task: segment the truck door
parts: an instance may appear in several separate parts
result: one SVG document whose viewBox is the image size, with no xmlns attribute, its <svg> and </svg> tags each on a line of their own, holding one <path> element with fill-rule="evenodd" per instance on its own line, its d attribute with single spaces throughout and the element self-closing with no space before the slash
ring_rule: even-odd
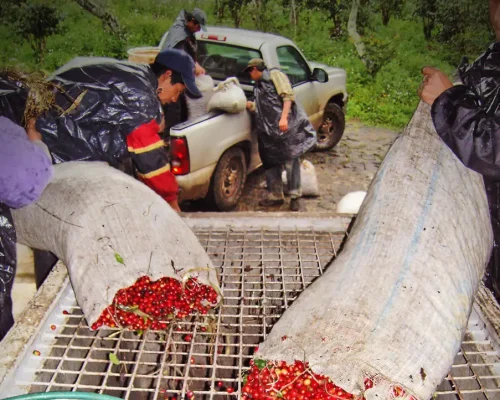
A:
<svg viewBox="0 0 500 400">
<path fill-rule="evenodd" d="M 296 99 L 303 107 L 309 117 L 312 117 L 319 112 L 319 107 L 318 98 L 315 90 L 314 83 L 310 78 L 311 76 L 311 72 L 308 64 L 299 52 L 292 46 L 285 45 L 277 48 L 277 55 L 281 70 L 286 73 L 291 83 L 295 93 Z"/>
</svg>

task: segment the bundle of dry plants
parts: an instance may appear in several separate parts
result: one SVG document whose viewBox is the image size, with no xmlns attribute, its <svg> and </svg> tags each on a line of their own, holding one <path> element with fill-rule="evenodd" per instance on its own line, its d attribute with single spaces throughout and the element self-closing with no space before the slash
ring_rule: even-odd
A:
<svg viewBox="0 0 500 400">
<path fill-rule="evenodd" d="M 63 112 L 62 108 L 57 105 L 55 98 L 58 91 L 63 94 L 67 95 L 62 88 L 47 80 L 46 75 L 42 72 L 24 72 L 14 67 L 10 67 L 5 69 L 0 70 L 0 78 L 5 79 L 15 84 L 18 88 L 27 92 L 27 99 L 24 111 L 23 123 L 26 127 L 29 121 L 38 117 L 50 109 L 56 109 Z"/>
</svg>

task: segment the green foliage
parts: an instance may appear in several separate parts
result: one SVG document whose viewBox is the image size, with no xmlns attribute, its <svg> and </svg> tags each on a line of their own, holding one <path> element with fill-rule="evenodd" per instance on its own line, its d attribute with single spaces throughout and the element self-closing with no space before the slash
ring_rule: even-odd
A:
<svg viewBox="0 0 500 400">
<path fill-rule="evenodd" d="M 400 16 L 404 5 L 405 0 L 377 0 L 376 8 L 381 14 L 383 26 L 387 26 L 392 15 L 393 16 Z"/>
<path fill-rule="evenodd" d="M 445 0 L 436 0 L 436 9 L 437 39 L 444 44 L 446 44 L 447 50 L 445 56 L 451 62 L 458 62 L 463 54 L 468 54 L 478 52 L 482 50 L 485 42 L 493 39 L 489 27 L 489 15 L 487 1 L 480 4 L 475 0 L 462 0 L 459 2 L 452 2 Z"/>
<path fill-rule="evenodd" d="M 39 64 L 43 60 L 46 50 L 46 43 L 49 36 L 61 33 L 60 23 L 63 19 L 62 15 L 53 7 L 41 4 L 31 4 L 23 7 L 19 15 L 19 19 L 16 24 L 16 32 L 21 38 L 29 43 L 35 55 L 36 60 Z"/>
<path fill-rule="evenodd" d="M 493 39 L 485 17 L 487 10 L 487 2 L 478 7 L 476 0 L 458 0 L 454 3 L 443 0 L 407 0 L 402 9 L 391 9 L 389 22 L 384 26 L 381 6 L 393 0 L 362 0 L 358 16 L 358 32 L 363 36 L 368 54 L 373 64 L 366 67 L 361 61 L 353 45 L 345 33 L 351 0 L 259 0 L 243 1 L 219 0 L 95 0 L 115 16 L 126 33 L 124 41 L 105 31 L 101 21 L 70 0 L 43 0 L 43 4 L 56 8 L 66 18 L 57 25 L 62 30 L 46 37 L 46 54 L 40 64 L 27 41 L 21 44 L 11 41 L 13 26 L 19 18 L 16 12 L 24 8 L 23 3 L 17 0 L 0 0 L 0 66 L 16 66 L 21 69 L 51 72 L 77 56 L 100 56 L 127 58 L 127 48 L 156 45 L 182 9 L 191 10 L 197 6 L 207 12 L 209 24 L 232 26 L 239 22 L 241 28 L 256 29 L 257 24 L 261 29 L 292 38 L 309 60 L 347 69 L 349 99 L 347 117 L 371 124 L 402 128 L 409 120 L 418 102 L 416 91 L 422 77 L 420 71 L 423 65 L 432 65 L 452 74 L 463 54 L 473 59 L 482 52 Z M 424 19 L 429 21 L 427 30 L 430 35 L 426 41 Z"/>
</svg>

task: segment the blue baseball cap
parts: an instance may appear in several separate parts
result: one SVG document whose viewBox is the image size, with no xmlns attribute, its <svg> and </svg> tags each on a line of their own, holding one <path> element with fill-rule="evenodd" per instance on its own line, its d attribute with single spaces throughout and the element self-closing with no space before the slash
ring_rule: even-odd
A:
<svg viewBox="0 0 500 400">
<path fill-rule="evenodd" d="M 194 74 L 195 66 L 193 60 L 187 53 L 181 50 L 173 49 L 168 49 L 160 52 L 155 58 L 155 62 L 160 64 L 167 68 L 180 74 L 182 78 L 190 97 L 197 98 L 201 98 L 202 95 L 195 82 L 195 72 Z"/>
</svg>

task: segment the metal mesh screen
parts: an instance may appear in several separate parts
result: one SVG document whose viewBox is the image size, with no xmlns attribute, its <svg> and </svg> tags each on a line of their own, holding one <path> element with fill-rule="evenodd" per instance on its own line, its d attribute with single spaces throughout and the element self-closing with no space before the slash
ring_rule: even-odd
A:
<svg viewBox="0 0 500 400">
<path fill-rule="evenodd" d="M 57 314 L 48 322 L 33 345 L 41 355 L 28 355 L 38 365 L 31 374 L 16 377 L 16 385 L 28 385 L 30 392 L 75 390 L 97 392 L 129 399 L 184 399 L 188 394 L 196 399 L 222 399 L 239 398 L 241 372 L 247 368 L 255 348 L 266 336 L 278 318 L 299 293 L 321 274 L 328 263 L 336 254 L 344 237 L 344 233 L 305 231 L 225 230 L 197 229 L 195 233 L 219 270 L 225 302 L 212 314 L 197 317 L 180 323 L 165 332 L 150 332 L 139 335 L 132 332 L 121 332 L 114 329 L 102 329 L 97 332 L 89 331 L 70 286 L 66 288 L 67 294 L 61 298 Z M 435 398 L 442 400 L 455 399 L 500 399 L 500 360 L 498 352 L 494 350 L 479 320 L 471 320 L 466 338 L 447 379 L 440 386 Z M 110 362 L 109 354 L 115 354 L 120 362 L 116 364 Z M 234 395 L 227 393 L 228 388 L 235 389 Z M 61 313 L 62 308 L 67 311 L 68 315 Z"/>
</svg>

